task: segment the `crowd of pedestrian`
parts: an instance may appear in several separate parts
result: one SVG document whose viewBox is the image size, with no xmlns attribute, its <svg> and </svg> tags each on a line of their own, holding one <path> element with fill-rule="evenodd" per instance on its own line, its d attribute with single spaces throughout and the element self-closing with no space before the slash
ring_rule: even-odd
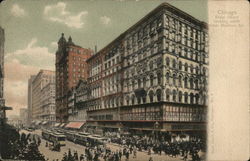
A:
<svg viewBox="0 0 250 161">
<path fill-rule="evenodd" d="M 146 135 L 142 136 L 134 135 L 122 135 L 110 133 L 105 134 L 109 141 L 108 142 L 112 143 L 119 144 L 120 148 L 118 150 L 112 151 L 106 144 L 102 145 L 98 144 L 90 144 L 86 147 L 82 154 L 78 155 L 76 150 L 72 155 L 70 149 L 67 155 L 65 152 L 62 161 L 102 161 L 100 160 L 109 161 L 119 161 L 123 160 L 128 161 L 133 159 L 130 158 L 136 158 L 138 152 L 146 152 L 148 155 L 148 161 L 153 161 L 152 154 L 165 155 L 175 158 L 177 157 L 181 158 L 186 161 L 187 160 L 198 161 L 202 160 L 200 153 L 205 151 L 205 142 L 201 139 L 195 138 L 197 139 L 184 140 L 186 139 L 176 140 L 168 140 L 160 139 Z"/>
<path fill-rule="evenodd" d="M 206 147 L 205 145 L 205 141 L 199 138 L 194 138 L 191 140 L 179 139 L 181 140 L 164 140 L 164 138 L 161 138 L 161 139 L 145 135 L 143 136 L 138 136 L 134 135 L 134 136 L 129 135 L 121 136 L 117 135 L 114 133 L 109 133 L 104 134 L 108 137 L 112 139 L 109 140 L 114 143 L 129 147 L 131 152 L 133 148 L 134 149 L 140 151 L 145 151 L 150 155 L 153 153 L 161 155 L 163 154 L 167 155 L 171 157 L 176 157 L 181 156 L 183 160 L 187 160 L 188 157 L 191 157 L 193 161 L 197 161 L 201 159 L 200 157 L 200 153 L 205 151 Z"/>
</svg>

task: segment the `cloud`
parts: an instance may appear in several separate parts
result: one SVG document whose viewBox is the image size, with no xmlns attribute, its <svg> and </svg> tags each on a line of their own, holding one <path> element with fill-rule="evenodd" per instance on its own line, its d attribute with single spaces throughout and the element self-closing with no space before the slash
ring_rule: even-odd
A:
<svg viewBox="0 0 250 161">
<path fill-rule="evenodd" d="M 16 17 L 22 17 L 26 15 L 26 13 L 24 9 L 22 8 L 17 4 L 13 4 L 13 5 L 11 9 L 12 16 L 13 15 Z"/>
<path fill-rule="evenodd" d="M 50 53 L 48 48 L 46 47 L 42 47 L 37 45 L 37 40 L 36 38 L 32 38 L 31 40 L 24 49 L 20 49 L 15 51 L 11 53 L 7 53 L 5 57 L 6 62 L 11 61 L 14 59 L 15 59 L 21 63 L 22 64 L 27 65 L 44 68 L 51 69 L 55 68 L 54 67 L 55 55 L 54 53 Z"/>
<path fill-rule="evenodd" d="M 57 48 L 58 43 L 57 45 L 57 42 L 53 41 L 52 43 L 51 41 L 51 45 L 50 43 L 51 47 L 55 48 L 56 46 Z"/>
<path fill-rule="evenodd" d="M 5 90 L 4 95 L 5 101 L 7 106 L 9 106 L 13 107 L 13 110 L 7 112 L 8 115 L 13 114 L 17 114 L 19 113 L 19 109 L 22 108 L 27 107 L 27 98 L 28 80 L 30 76 L 30 75 L 37 74 L 39 70 L 39 67 L 37 67 L 26 65 L 21 64 L 17 59 L 12 59 L 14 60 L 5 63 L 5 77 L 4 86 Z"/>
<path fill-rule="evenodd" d="M 30 77 L 30 75 L 36 75 L 40 69 L 47 69 L 54 70 L 55 64 L 54 66 L 55 60 L 55 53 L 50 53 L 47 47 L 42 47 L 38 45 L 38 41 L 36 38 L 32 38 L 28 43 L 27 46 L 22 49 L 19 49 L 11 53 L 6 53 L 5 58 L 5 78 L 4 85 L 5 91 L 4 93 L 6 101 L 6 105 L 13 107 L 13 111 L 8 111 L 8 115 L 13 114 L 18 114 L 19 112 L 18 110 L 21 108 L 27 107 L 27 96 L 28 80 Z"/>
<path fill-rule="evenodd" d="M 58 2 L 57 4 L 53 5 L 49 5 L 44 8 L 44 16 L 46 16 L 46 20 L 47 19 L 51 21 L 61 23 L 66 25 L 69 27 L 73 28 L 77 28 L 78 29 L 83 27 L 84 23 L 84 19 L 87 15 L 88 13 L 87 11 L 83 11 L 76 14 L 73 14 L 66 10 L 66 3 L 62 2 Z"/>
<path fill-rule="evenodd" d="M 106 16 L 102 16 L 101 18 L 100 16 L 100 20 L 102 24 L 106 25 L 110 23 L 111 19 L 110 18 Z"/>
</svg>

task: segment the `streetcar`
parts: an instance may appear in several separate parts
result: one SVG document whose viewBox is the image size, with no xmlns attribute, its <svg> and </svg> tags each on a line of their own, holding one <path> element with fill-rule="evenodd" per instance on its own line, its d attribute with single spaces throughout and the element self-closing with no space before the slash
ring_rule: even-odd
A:
<svg viewBox="0 0 250 161">
<path fill-rule="evenodd" d="M 42 134 L 43 139 L 48 140 L 46 141 L 53 142 L 55 144 L 60 144 L 58 145 L 64 146 L 65 144 L 65 139 L 66 139 L 65 135 L 64 135 L 60 133 L 54 132 L 48 130 L 44 130 L 43 129 Z"/>
<path fill-rule="evenodd" d="M 86 146 L 88 141 L 88 139 L 87 139 L 90 134 L 88 133 L 82 132 L 78 132 L 80 133 L 75 134 L 75 138 L 74 143 L 75 143 Z"/>
<path fill-rule="evenodd" d="M 67 131 L 66 133 L 65 131 L 66 139 L 69 141 L 74 142 L 75 140 L 75 132 L 71 131 Z"/>
<path fill-rule="evenodd" d="M 91 145 L 89 146 L 101 145 L 105 145 L 107 143 L 107 139 L 105 138 L 99 137 L 101 136 L 94 135 L 92 136 L 88 136 L 87 138 L 87 142 Z"/>
<path fill-rule="evenodd" d="M 57 143 L 62 146 L 63 146 L 67 145 L 65 143 L 66 136 L 60 133 L 53 133 L 50 138 L 51 141 L 55 143 Z"/>
</svg>

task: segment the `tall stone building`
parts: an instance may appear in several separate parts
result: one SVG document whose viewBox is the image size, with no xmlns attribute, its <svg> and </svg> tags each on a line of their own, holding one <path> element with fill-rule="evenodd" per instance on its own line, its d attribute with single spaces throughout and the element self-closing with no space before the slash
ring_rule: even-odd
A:
<svg viewBox="0 0 250 161">
<path fill-rule="evenodd" d="M 43 122 L 43 124 L 47 124 L 52 125 L 56 122 L 55 110 L 56 112 L 55 103 L 55 81 L 51 82 L 50 82 L 46 85 L 44 87 L 41 91 L 41 116 L 40 114 L 41 119 Z"/>
<path fill-rule="evenodd" d="M 31 75 L 28 81 L 28 98 L 27 102 L 28 100 L 27 106 L 28 104 L 28 121 L 27 119 L 28 123 L 28 124 L 32 124 L 31 123 L 33 119 L 32 110 L 32 93 L 33 89 L 32 87 L 32 83 L 36 76 L 37 75 Z"/>
<path fill-rule="evenodd" d="M 62 35 L 58 42 L 58 49 L 56 53 L 56 119 L 61 122 L 65 122 L 67 121 L 69 116 L 68 114 L 69 110 L 68 105 L 68 97 L 69 91 L 77 85 L 79 80 L 82 79 L 87 79 L 87 67 L 86 60 L 91 56 L 92 52 L 90 49 L 86 49 L 74 44 L 71 37 L 70 36 L 67 42 L 65 38 L 63 33 Z"/>
<path fill-rule="evenodd" d="M 21 108 L 20 110 L 19 117 L 21 121 L 22 125 L 23 126 L 27 126 L 28 124 L 28 109 L 26 108 Z"/>
<path fill-rule="evenodd" d="M 190 15 L 172 6 L 167 3 L 163 3 L 144 17 L 138 22 L 88 60 L 89 72 L 88 84 L 91 90 L 88 106 L 88 122 L 98 127 L 107 128 L 121 128 L 126 127 L 126 129 L 144 131 L 179 132 L 196 133 L 205 134 L 206 124 L 207 105 L 208 65 L 208 41 L 207 24 L 198 20 Z"/>
<path fill-rule="evenodd" d="M 40 71 L 33 80 L 32 83 L 32 90 L 31 97 L 32 103 L 31 107 L 32 111 L 32 117 L 33 121 L 37 120 L 42 121 L 44 121 L 43 116 L 44 118 L 44 104 L 48 103 L 46 102 L 44 102 L 42 98 L 43 97 L 44 97 L 43 93 L 43 89 L 49 84 L 51 83 L 55 83 L 55 73 L 54 71 L 46 70 L 40 70 Z M 53 97 L 50 98 L 53 99 Z"/>
</svg>

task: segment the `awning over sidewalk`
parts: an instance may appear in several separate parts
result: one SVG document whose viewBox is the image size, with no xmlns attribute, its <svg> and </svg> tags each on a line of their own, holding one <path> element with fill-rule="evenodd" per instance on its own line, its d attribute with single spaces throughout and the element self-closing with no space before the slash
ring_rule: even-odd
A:
<svg viewBox="0 0 250 161">
<path fill-rule="evenodd" d="M 44 121 L 43 120 L 42 125 L 46 125 L 48 122 L 49 121 Z"/>
<path fill-rule="evenodd" d="M 36 121 L 35 125 L 39 125 L 42 121 Z"/>
<path fill-rule="evenodd" d="M 86 123 L 84 122 L 72 122 L 68 123 L 65 127 L 66 128 L 79 129 Z"/>
<path fill-rule="evenodd" d="M 67 123 L 63 123 L 58 127 L 62 127 L 61 128 L 65 126 L 66 124 Z"/>
<path fill-rule="evenodd" d="M 58 126 L 62 123 L 55 123 L 54 127 L 60 127 Z"/>
</svg>

